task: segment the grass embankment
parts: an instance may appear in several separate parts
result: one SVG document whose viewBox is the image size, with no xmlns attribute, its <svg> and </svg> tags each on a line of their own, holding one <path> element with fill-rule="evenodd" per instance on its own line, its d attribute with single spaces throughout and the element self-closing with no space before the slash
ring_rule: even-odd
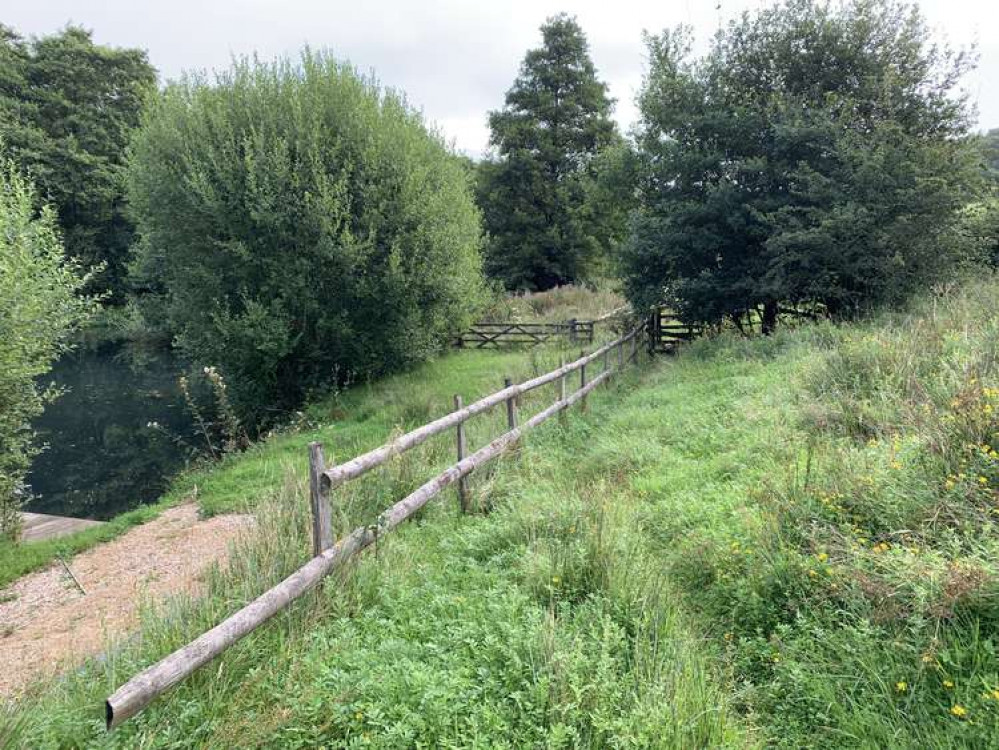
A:
<svg viewBox="0 0 999 750">
<path fill-rule="evenodd" d="M 270 499 L 261 512 L 267 533 L 240 554 L 233 572 L 213 576 L 209 599 L 182 607 L 182 615 L 150 617 L 143 642 L 22 704 L 23 742 L 30 746 L 315 746 L 812 747 L 990 747 L 999 735 L 999 659 L 996 655 L 999 461 L 995 450 L 999 401 L 999 324 L 993 308 L 999 285 L 989 281 L 929 302 L 914 313 L 843 327 L 818 324 L 753 342 L 729 338 L 697 343 L 675 361 L 662 362 L 592 397 L 590 413 L 541 429 L 515 457 L 474 482 L 484 515 L 459 518 L 451 497 L 384 540 L 351 571 L 243 642 L 113 736 L 103 735 L 99 705 L 106 693 L 137 669 L 197 633 L 298 564 L 307 555 L 307 503 L 300 469 L 290 481 L 276 458 L 267 473 Z M 345 498 L 348 522 L 367 516 L 425 475 L 417 459 L 402 461 Z M 377 387 L 356 402 L 330 401 L 313 413 L 342 408 L 341 425 L 320 430 L 324 439 L 351 446 L 345 425 L 360 432 L 381 398 L 399 414 L 413 407 L 400 391 L 397 404 Z M 445 462 L 449 444 L 430 448 L 422 461 Z M 231 503 L 221 484 L 203 492 Z M 233 472 L 262 458 L 254 454 L 234 462 Z"/>
<path fill-rule="evenodd" d="M 505 296 L 494 303 L 480 316 L 481 320 L 495 321 L 538 322 L 563 322 L 573 319 L 584 321 L 594 320 L 627 304 L 623 296 L 606 282 L 594 289 L 570 285 L 559 287 L 546 291 Z"/>
</svg>

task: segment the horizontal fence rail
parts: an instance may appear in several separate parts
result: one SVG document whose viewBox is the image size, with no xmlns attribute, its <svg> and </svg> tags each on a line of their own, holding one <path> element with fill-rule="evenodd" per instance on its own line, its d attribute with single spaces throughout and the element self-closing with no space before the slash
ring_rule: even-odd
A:
<svg viewBox="0 0 999 750">
<path fill-rule="evenodd" d="M 648 327 L 645 323 L 623 336 L 574 361 L 523 383 L 514 384 L 463 407 L 457 397 L 454 411 L 358 457 L 332 468 L 325 468 L 322 448 L 316 443 L 310 444 L 310 489 L 314 526 L 314 557 L 295 572 L 218 625 L 130 679 L 106 700 L 106 720 L 109 730 L 140 712 L 152 701 L 247 635 L 316 585 L 353 556 L 402 523 L 450 485 L 457 483 L 463 510 L 466 506 L 463 482 L 468 475 L 519 442 L 525 433 L 579 402 L 585 408 L 587 394 L 614 375 L 609 353 L 616 348 L 617 371 L 638 357 L 638 336 Z M 332 533 L 330 490 L 362 475 L 386 461 L 454 427 L 458 433 L 458 461 L 382 512 L 375 525 L 358 527 L 334 543 Z M 467 420 L 506 401 L 509 430 L 467 456 L 463 426 Z M 518 426 L 517 405 L 519 395 L 559 380 L 558 396 L 555 402 Z M 566 396 L 566 377 L 577 370 L 580 374 L 580 387 Z M 587 365 L 601 358 L 604 366 L 601 372 L 587 381 Z M 630 352 L 625 353 L 625 346 L 630 343 Z"/>
</svg>

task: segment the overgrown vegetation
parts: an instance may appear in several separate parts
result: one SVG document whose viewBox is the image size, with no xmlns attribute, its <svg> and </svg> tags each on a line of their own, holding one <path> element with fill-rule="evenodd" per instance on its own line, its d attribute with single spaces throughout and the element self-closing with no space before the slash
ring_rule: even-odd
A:
<svg viewBox="0 0 999 750">
<path fill-rule="evenodd" d="M 305 488 L 280 467 L 300 458 L 311 436 L 352 453 L 381 439 L 364 426 L 387 403 L 389 413 L 423 419 L 427 390 L 402 389 L 403 380 L 328 401 L 309 416 L 340 417 L 316 433 L 280 438 L 235 459 L 218 484 L 200 483 L 208 508 L 239 507 L 246 487 L 281 499 L 261 511 L 266 533 L 236 558 L 236 571 L 213 580 L 213 596 L 172 616 L 150 619 L 143 642 L 24 703 L 23 740 L 33 745 L 244 744 L 269 747 L 453 745 L 699 747 L 988 747 L 999 725 L 999 659 L 996 655 L 996 421 L 999 327 L 992 309 L 999 282 L 989 279 L 927 297 L 914 309 L 854 325 L 813 324 L 751 341 L 732 336 L 696 343 L 686 354 L 592 397 L 590 416 L 575 415 L 529 438 L 520 454 L 474 480 L 475 498 L 486 514 L 459 518 L 453 497 L 435 504 L 317 596 L 266 627 L 110 737 L 99 726 L 103 690 L 220 617 L 303 560 L 308 544 Z M 346 529 L 450 457 L 449 443 L 371 478 L 373 490 L 343 496 Z M 455 370 L 428 365 L 426 387 Z M 453 364 L 513 355 L 455 356 Z M 290 475 L 304 478 L 304 461 Z"/>
<path fill-rule="evenodd" d="M 269 64 L 243 60 L 211 82 L 195 75 L 171 85 L 148 111 L 134 142 L 129 171 L 129 196 L 142 240 L 139 271 L 162 296 L 144 299 L 151 316 L 163 315 L 185 353 L 197 364 L 216 367 L 230 385 L 231 404 L 248 429 L 272 425 L 315 391 L 353 379 L 384 375 L 437 355 L 470 320 L 481 299 L 480 224 L 464 168 L 402 97 L 322 53 L 306 51 L 298 62 L 282 60 Z"/>
<path fill-rule="evenodd" d="M 789 0 L 735 20 L 718 34 L 704 58 L 691 60 L 689 34 L 682 29 L 647 38 L 650 67 L 640 99 L 642 117 L 639 137 L 641 200 L 622 262 L 630 298 L 641 307 L 666 299 L 691 322 L 741 321 L 760 314 L 765 333 L 774 329 L 780 306 L 816 305 L 835 317 L 901 302 L 977 257 L 981 246 L 961 228 L 963 209 L 975 199 L 981 156 L 968 132 L 970 110 L 957 85 L 970 65 L 970 57 L 938 46 L 915 6 L 900 2 Z"/>
<path fill-rule="evenodd" d="M 484 320 L 507 321 L 519 321 L 564 322 L 574 318 L 578 320 L 593 320 L 626 306 L 626 300 L 606 282 L 595 288 L 570 285 L 555 288 L 547 291 L 521 294 L 502 295 L 486 308 L 482 315 Z"/>
<path fill-rule="evenodd" d="M 26 497 L 24 479 L 32 457 L 39 450 L 32 440 L 31 421 L 58 392 L 39 381 L 59 355 L 67 349 L 72 332 L 93 313 L 95 300 L 79 294 L 89 279 L 77 263 L 65 258 L 54 212 L 48 207 L 39 207 L 33 187 L 7 158 L 0 155 L 0 507 L 0 538 L 16 539 L 20 529 L 19 509 Z"/>
</svg>

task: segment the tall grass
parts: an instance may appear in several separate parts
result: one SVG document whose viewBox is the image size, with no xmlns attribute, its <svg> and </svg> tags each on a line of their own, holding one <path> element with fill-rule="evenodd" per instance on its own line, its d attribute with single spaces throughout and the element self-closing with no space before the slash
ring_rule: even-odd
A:
<svg viewBox="0 0 999 750">
<path fill-rule="evenodd" d="M 282 488 L 256 507 L 260 534 L 235 551 L 233 569 L 212 573 L 207 598 L 150 615 L 138 640 L 57 685 L 44 685 L 22 702 L 20 741 L 29 746 L 202 747 L 502 746 L 601 747 L 624 745 L 674 747 L 741 745 L 742 730 L 731 721 L 717 675 L 671 595 L 658 567 L 638 539 L 627 496 L 611 483 L 580 483 L 576 452 L 625 391 L 610 388 L 592 396 L 594 423 L 574 417 L 536 432 L 520 452 L 474 480 L 473 488 L 490 513 L 460 517 L 453 498 L 431 505 L 418 521 L 379 541 L 376 550 L 245 640 L 113 735 L 102 733 L 99 707 L 105 693 L 147 662 L 179 645 L 289 571 L 307 555 L 307 497 L 297 468 L 287 468 Z M 345 512 L 364 516 L 364 498 L 358 495 L 359 508 Z M 375 485 L 387 491 L 386 478 L 377 476 Z"/>
<path fill-rule="evenodd" d="M 999 686 L 996 510 L 999 506 L 997 324 L 993 305 L 999 283 L 989 278 L 929 297 L 913 309 L 850 325 L 815 324 L 750 342 L 729 335 L 697 343 L 679 357 L 638 371 L 590 397 L 591 408 L 533 433 L 521 450 L 472 480 L 479 513 L 460 517 L 450 495 L 380 542 L 377 548 L 110 737 L 100 730 L 100 699 L 132 672 L 228 613 L 307 556 L 306 500 L 302 478 L 307 440 L 321 437 L 335 456 L 350 456 L 447 408 L 443 393 L 493 390 L 496 370 L 478 369 L 478 356 L 523 377 L 532 362 L 514 355 L 464 355 L 422 371 L 418 380 L 393 380 L 331 397 L 303 416 L 302 432 L 281 436 L 222 467 L 200 490 L 209 511 L 239 507 L 238 487 L 270 488 L 272 498 L 256 506 L 262 535 L 236 556 L 235 570 L 214 574 L 207 600 L 183 604 L 177 614 L 152 616 L 139 640 L 57 685 L 42 686 L 21 705 L 19 740 L 28 747 L 260 747 L 992 747 L 999 732 Z M 452 457 L 447 438 L 370 476 L 339 498 L 343 528 L 361 522 Z M 500 410 L 477 426 L 476 444 L 504 428 Z"/>
</svg>

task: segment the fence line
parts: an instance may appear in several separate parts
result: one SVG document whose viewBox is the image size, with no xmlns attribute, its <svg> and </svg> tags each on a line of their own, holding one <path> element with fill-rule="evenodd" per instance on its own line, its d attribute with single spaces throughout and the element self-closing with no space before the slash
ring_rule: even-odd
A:
<svg viewBox="0 0 999 750">
<path fill-rule="evenodd" d="M 457 482 L 461 490 L 464 478 L 478 467 L 494 459 L 521 440 L 525 433 L 580 401 L 584 409 L 586 396 L 613 375 L 608 353 L 617 346 L 619 370 L 638 356 L 637 336 L 647 328 L 645 322 L 620 338 L 555 370 L 520 384 L 510 385 L 463 408 L 457 397 L 454 412 L 336 467 L 325 468 L 321 444 L 310 444 L 310 496 L 313 513 L 313 533 L 314 557 L 295 572 L 218 625 L 133 677 L 105 701 L 107 728 L 113 728 L 143 710 L 150 702 L 217 656 L 308 591 L 345 562 L 404 521 L 447 487 Z M 375 526 L 360 526 L 333 544 L 330 490 L 451 428 L 457 428 L 459 461 L 381 513 Z M 463 424 L 470 418 L 505 401 L 508 408 L 508 431 L 466 457 Z M 516 406 L 519 395 L 556 380 L 560 381 L 557 401 L 518 426 Z M 567 374 L 580 371 L 580 387 L 568 396 L 564 395 Z M 590 381 L 586 377 L 586 364 L 603 357 L 604 370 Z M 631 342 L 631 352 L 625 358 L 624 345 Z"/>
</svg>

